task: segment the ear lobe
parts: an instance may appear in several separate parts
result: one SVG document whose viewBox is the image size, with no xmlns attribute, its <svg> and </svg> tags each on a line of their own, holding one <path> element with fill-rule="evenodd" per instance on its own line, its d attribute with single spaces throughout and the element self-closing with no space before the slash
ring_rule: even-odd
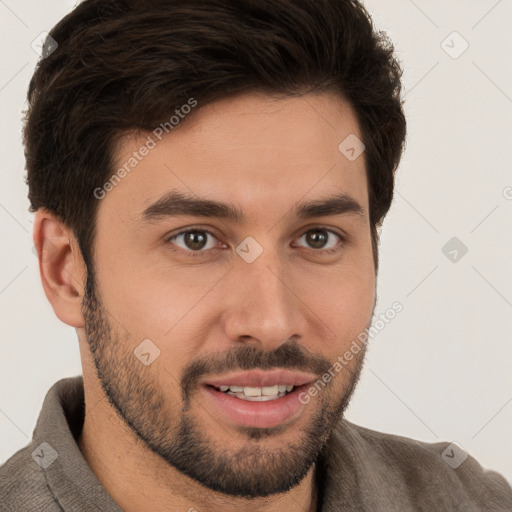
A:
<svg viewBox="0 0 512 512">
<path fill-rule="evenodd" d="M 38 255 L 40 275 L 44 291 L 54 310 L 57 317 L 65 323 L 76 328 L 84 326 L 81 310 L 81 305 L 84 291 L 83 286 L 86 274 L 86 268 L 76 240 L 71 230 L 50 212 L 40 208 L 35 214 L 33 238 Z"/>
</svg>

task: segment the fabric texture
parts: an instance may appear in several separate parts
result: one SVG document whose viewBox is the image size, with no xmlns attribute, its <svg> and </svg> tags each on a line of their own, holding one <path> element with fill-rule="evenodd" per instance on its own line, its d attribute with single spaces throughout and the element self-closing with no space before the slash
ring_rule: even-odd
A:
<svg viewBox="0 0 512 512">
<path fill-rule="evenodd" d="M 366 429 L 342 419 L 319 455 L 316 474 L 319 496 L 318 512 L 373 511 L 377 512 L 426 511 L 463 511 L 512 512 L 512 489 L 500 473 L 483 469 L 473 457 L 469 456 L 459 465 L 461 453 L 453 450 L 448 442 L 428 443 Z M 47 393 L 30 444 L 17 452 L 0 467 L 0 512 L 89 512 L 93 511 L 118 512 L 122 510 L 114 501 L 97 478 L 82 455 L 77 443 L 83 424 L 85 413 L 83 379 L 79 376 L 58 381 Z"/>
</svg>

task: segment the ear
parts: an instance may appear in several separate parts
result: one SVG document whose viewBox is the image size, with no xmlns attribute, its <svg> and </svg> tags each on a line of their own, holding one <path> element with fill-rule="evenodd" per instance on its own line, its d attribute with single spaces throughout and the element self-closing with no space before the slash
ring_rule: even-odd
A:
<svg viewBox="0 0 512 512">
<path fill-rule="evenodd" d="M 80 250 L 72 231 L 53 214 L 44 209 L 40 209 L 35 213 L 33 239 L 38 255 L 40 274 L 44 291 L 58 318 L 65 323 L 76 328 L 80 328 L 84 326 L 81 309 L 86 273 L 86 267 Z"/>
</svg>

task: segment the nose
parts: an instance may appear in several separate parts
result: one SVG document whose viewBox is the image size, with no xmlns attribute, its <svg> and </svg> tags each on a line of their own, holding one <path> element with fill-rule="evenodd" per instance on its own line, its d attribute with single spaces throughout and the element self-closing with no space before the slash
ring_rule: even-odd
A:
<svg viewBox="0 0 512 512">
<path fill-rule="evenodd" d="M 230 282 L 230 299 L 223 317 L 225 334 L 229 339 L 250 344 L 263 350 L 274 350 L 293 337 L 300 339 L 305 338 L 306 321 L 304 314 L 304 299 L 298 296 L 294 290 L 294 283 L 290 273 L 276 254 L 272 254 L 268 251 L 264 251 L 253 263 L 247 263 L 241 259 L 235 263 Z"/>
</svg>

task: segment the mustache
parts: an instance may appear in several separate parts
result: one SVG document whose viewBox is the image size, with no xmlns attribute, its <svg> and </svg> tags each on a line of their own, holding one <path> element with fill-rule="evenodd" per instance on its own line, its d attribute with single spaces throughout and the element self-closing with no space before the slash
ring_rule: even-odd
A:
<svg viewBox="0 0 512 512">
<path fill-rule="evenodd" d="M 312 353 L 296 342 L 288 341 L 272 351 L 262 351 L 252 346 L 245 345 L 232 347 L 226 353 L 207 353 L 187 365 L 182 372 L 181 385 L 183 396 L 185 400 L 196 390 L 201 379 L 210 374 L 219 374 L 237 370 L 245 371 L 258 369 L 263 370 L 269 370 L 275 368 L 311 372 L 318 376 L 328 371 L 331 366 L 331 362 L 321 355 Z"/>
</svg>

